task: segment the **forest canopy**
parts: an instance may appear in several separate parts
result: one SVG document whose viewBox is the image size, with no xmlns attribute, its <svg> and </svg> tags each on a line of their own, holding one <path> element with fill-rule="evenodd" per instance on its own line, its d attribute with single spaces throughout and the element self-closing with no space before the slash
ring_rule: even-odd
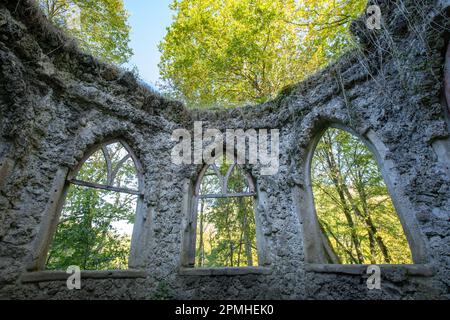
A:
<svg viewBox="0 0 450 320">
<path fill-rule="evenodd" d="M 220 107 L 225 108 L 264 102 L 273 98 L 286 87 L 296 83 L 322 68 L 354 46 L 354 42 L 349 30 L 350 23 L 364 12 L 368 0 L 174 0 L 170 6 L 174 13 L 173 21 L 159 45 L 161 57 L 159 67 L 161 80 L 158 85 L 161 92 L 169 96 L 183 101 L 190 107 Z M 83 50 L 107 62 L 121 65 L 129 61 L 133 53 L 130 47 L 130 27 L 123 0 L 38 0 L 39 5 L 50 20 L 76 38 Z"/>
<path fill-rule="evenodd" d="M 78 40 L 82 49 L 91 54 L 107 62 L 119 64 L 122 64 L 128 61 L 132 54 L 132 50 L 129 46 L 130 38 L 130 27 L 128 24 L 128 14 L 125 10 L 123 0 L 38 0 L 39 5 L 50 21 L 63 29 Z"/>
<path fill-rule="evenodd" d="M 350 22 L 362 14 L 367 2 L 366 0 L 251 0 L 174 0 L 171 7 L 175 12 L 175 18 L 159 47 L 162 55 L 160 65 L 160 71 L 163 82 L 162 89 L 171 95 L 186 102 L 190 107 L 230 107 L 246 104 L 260 103 L 275 97 L 286 86 L 296 83 L 321 68 L 353 46 L 353 41 L 349 31 Z"/>
</svg>

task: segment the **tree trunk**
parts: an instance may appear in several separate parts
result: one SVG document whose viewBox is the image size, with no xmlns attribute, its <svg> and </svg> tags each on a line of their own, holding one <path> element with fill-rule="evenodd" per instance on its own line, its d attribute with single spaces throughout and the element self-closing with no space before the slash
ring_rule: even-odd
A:
<svg viewBox="0 0 450 320">
<path fill-rule="evenodd" d="M 204 251 L 204 227 L 203 222 L 204 224 L 204 215 L 203 217 L 204 211 L 204 201 L 205 200 L 201 199 L 200 213 L 199 238 L 199 261 L 198 263 L 200 267 L 203 267 L 204 265 L 205 252 Z"/>
<path fill-rule="evenodd" d="M 351 238 L 357 255 L 358 263 L 363 265 L 364 261 L 364 257 L 361 250 L 361 245 L 358 236 L 356 232 L 355 224 L 351 215 L 350 209 L 348 206 L 347 201 L 345 197 L 344 191 L 340 182 L 341 172 L 339 167 L 338 167 L 334 158 L 331 143 L 331 139 L 329 136 L 325 144 L 327 144 L 326 157 L 327 163 L 330 170 L 329 174 L 332 180 L 338 194 L 342 205 L 344 214 L 351 231 Z"/>
<path fill-rule="evenodd" d="M 379 234 L 377 229 L 371 217 L 367 201 L 367 194 L 361 180 L 357 184 L 357 190 L 362 202 L 363 210 L 364 214 L 363 215 L 364 220 L 368 228 L 368 231 L 372 238 L 374 237 L 384 257 L 385 263 L 391 263 L 391 260 L 389 252 L 382 238 Z M 352 202 L 353 200 L 348 190 L 347 191 L 349 195 Z M 361 211 L 358 210 L 357 213 L 361 215 Z"/>
<path fill-rule="evenodd" d="M 253 266 L 253 260 L 252 251 L 251 240 L 249 235 L 248 220 L 248 211 L 243 200 L 245 199 L 241 198 L 238 198 L 239 208 L 240 212 L 243 212 L 244 216 L 243 218 L 243 222 L 242 226 L 245 250 L 245 252 L 247 259 L 247 266 Z"/>
</svg>

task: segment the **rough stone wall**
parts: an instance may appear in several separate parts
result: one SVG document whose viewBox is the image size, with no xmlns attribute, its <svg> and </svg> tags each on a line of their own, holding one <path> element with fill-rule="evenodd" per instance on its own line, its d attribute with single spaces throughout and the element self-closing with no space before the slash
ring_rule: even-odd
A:
<svg viewBox="0 0 450 320">
<path fill-rule="evenodd" d="M 47 22 L 31 1 L 0 0 L 0 298 L 72 299 L 226 298 L 233 299 L 363 299 L 450 298 L 450 214 L 449 133 L 443 100 L 444 60 L 449 28 L 448 1 L 380 1 L 385 29 L 372 31 L 365 29 L 363 17 L 351 26 L 361 42 L 361 48 L 350 52 L 332 65 L 303 82 L 285 90 L 273 101 L 260 105 L 227 110 L 186 110 L 181 103 L 165 99 L 147 90 L 131 74 L 99 62 L 78 50 L 75 43 Z M 411 244 L 420 255 L 416 269 L 402 267 L 388 268 L 382 275 L 383 291 L 369 291 L 365 284 L 367 276 L 362 268 L 313 268 L 306 258 L 309 231 L 303 226 L 307 204 L 301 195 L 307 191 L 307 173 L 304 169 L 311 145 L 321 130 L 332 124 L 339 124 L 364 137 L 376 135 L 382 164 L 388 163 L 398 201 L 407 208 L 404 217 L 418 243 Z M 180 272 L 185 220 L 186 181 L 194 185 L 200 166 L 175 166 L 170 159 L 172 131 L 177 128 L 192 128 L 195 120 L 204 121 L 204 127 L 222 129 L 280 129 L 280 170 L 275 176 L 261 176 L 259 166 L 249 167 L 260 192 L 256 213 L 267 245 L 267 272 L 250 274 L 188 275 Z M 146 271 L 146 277 L 83 279 L 82 290 L 68 291 L 64 280 L 25 282 L 23 277 L 33 271 L 30 265 L 43 230 L 51 217 L 56 184 L 61 183 L 60 173 L 75 167 L 90 148 L 110 138 L 120 138 L 128 143 L 142 165 L 145 207 L 139 243 L 138 268 Z"/>
</svg>

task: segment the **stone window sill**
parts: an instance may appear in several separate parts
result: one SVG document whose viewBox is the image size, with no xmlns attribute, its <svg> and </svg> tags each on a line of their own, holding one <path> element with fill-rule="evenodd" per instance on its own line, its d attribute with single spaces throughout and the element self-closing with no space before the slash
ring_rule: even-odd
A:
<svg viewBox="0 0 450 320">
<path fill-rule="evenodd" d="M 81 279 L 126 279 L 147 278 L 147 272 L 143 270 L 133 270 L 116 270 L 94 271 L 81 271 Z M 23 275 L 21 279 L 22 283 L 36 283 L 43 282 L 62 281 L 66 281 L 70 275 L 63 271 L 39 271 L 37 272 L 28 272 Z"/>
<path fill-rule="evenodd" d="M 352 275 L 362 275 L 367 274 L 367 270 L 370 265 L 350 265 L 328 264 L 306 264 L 304 269 L 308 272 L 325 273 L 343 274 Z M 415 265 L 378 265 L 380 268 L 382 273 L 384 272 L 388 273 L 399 272 L 405 273 L 412 276 L 419 276 L 430 277 L 434 275 L 435 273 L 433 269 L 430 265 L 422 264 Z"/>
<path fill-rule="evenodd" d="M 264 275 L 271 274 L 271 269 L 266 267 L 230 267 L 226 268 L 181 268 L 178 273 L 183 276 L 230 276 L 251 275 Z"/>
</svg>

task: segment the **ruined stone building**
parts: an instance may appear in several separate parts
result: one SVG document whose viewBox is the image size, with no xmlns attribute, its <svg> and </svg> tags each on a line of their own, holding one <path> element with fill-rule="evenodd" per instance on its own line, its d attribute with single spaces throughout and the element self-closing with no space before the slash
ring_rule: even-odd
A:
<svg viewBox="0 0 450 320">
<path fill-rule="evenodd" d="M 161 297 L 183 299 L 446 299 L 450 298 L 450 32 L 450 1 L 378 0 L 383 15 L 383 29 L 368 30 L 363 16 L 352 24 L 352 31 L 360 43 L 360 48 L 349 52 L 336 62 L 304 81 L 285 90 L 274 100 L 261 105 L 222 110 L 189 110 L 181 103 L 164 98 L 147 89 L 130 73 L 100 62 L 79 50 L 74 41 L 50 24 L 31 0 L 0 0 L 0 298 L 27 299 L 151 299 Z M 192 203 L 202 165 L 175 165 L 170 159 L 173 146 L 172 132 L 180 127 L 193 130 L 194 121 L 203 121 L 204 128 L 231 129 L 280 129 L 280 167 L 275 175 L 263 176 L 259 165 L 245 166 L 254 181 L 256 225 L 259 267 L 200 269 L 191 268 L 190 238 L 193 226 Z M 310 160 L 317 138 L 323 130 L 332 126 L 342 128 L 362 139 L 375 155 L 405 232 L 415 264 L 381 266 L 383 290 L 367 290 L 367 266 L 329 264 L 327 260 L 315 214 L 310 182 Z M 109 141 L 122 141 L 133 155 L 139 174 L 139 198 L 128 270 L 114 271 L 82 271 L 82 290 L 67 290 L 65 271 L 44 271 L 46 256 L 64 200 L 65 191 L 70 179 L 89 154 Z"/>
</svg>

